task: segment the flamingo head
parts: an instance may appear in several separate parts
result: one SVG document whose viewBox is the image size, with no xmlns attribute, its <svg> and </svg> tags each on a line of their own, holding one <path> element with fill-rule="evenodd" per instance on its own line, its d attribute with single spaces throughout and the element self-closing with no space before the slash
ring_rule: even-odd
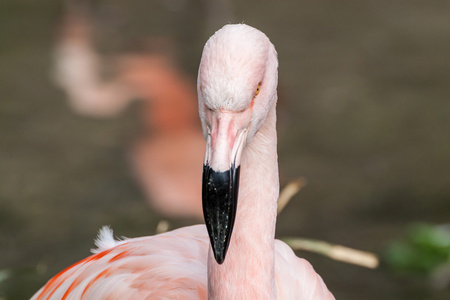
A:
<svg viewBox="0 0 450 300">
<path fill-rule="evenodd" d="M 220 264 L 224 262 L 233 229 L 237 205 L 241 153 L 262 126 L 270 110 L 276 101 L 277 73 L 278 64 L 276 50 L 265 34 L 255 28 L 242 24 L 225 26 L 210 37 L 204 48 L 199 68 L 198 83 L 199 112 L 204 136 L 207 142 L 203 171 L 203 212 L 215 259 Z"/>
</svg>

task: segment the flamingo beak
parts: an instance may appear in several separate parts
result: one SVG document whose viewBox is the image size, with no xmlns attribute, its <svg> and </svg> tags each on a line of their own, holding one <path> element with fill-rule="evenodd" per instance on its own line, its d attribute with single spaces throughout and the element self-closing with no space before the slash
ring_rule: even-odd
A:
<svg viewBox="0 0 450 300">
<path fill-rule="evenodd" d="M 238 196 L 240 169 L 240 159 L 242 151 L 246 142 L 247 133 L 247 129 L 241 126 L 243 119 L 234 113 L 223 113 L 217 112 L 210 114 L 211 124 L 211 129 L 208 135 L 203 172 L 202 199 L 204 217 L 215 259 L 219 265 L 224 262 L 232 234 L 236 213 Z"/>
</svg>

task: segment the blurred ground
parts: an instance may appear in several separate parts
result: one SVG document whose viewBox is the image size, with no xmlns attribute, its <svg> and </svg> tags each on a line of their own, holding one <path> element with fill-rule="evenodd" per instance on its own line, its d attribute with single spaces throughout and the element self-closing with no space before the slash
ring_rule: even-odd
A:
<svg viewBox="0 0 450 300">
<path fill-rule="evenodd" d="M 243 21 L 264 31 L 277 47 L 280 61 L 279 153 L 282 185 L 298 176 L 306 177 L 309 183 L 278 218 L 277 236 L 300 236 L 314 238 L 380 253 L 389 241 L 402 234 L 407 223 L 419 221 L 438 223 L 450 222 L 450 196 L 450 57 L 450 2 L 446 1 L 288 1 L 276 4 L 272 1 L 233 1 L 231 5 L 234 23 Z M 130 172 L 126 151 L 140 125 L 136 117 L 139 106 L 135 105 L 119 118 L 102 120 L 79 117 L 70 111 L 63 94 L 50 82 L 51 50 L 63 13 L 63 3 L 59 1 L 4 0 L 0 4 L 0 270 L 7 270 L 7 279 L 0 282 L 0 299 L 26 299 L 56 272 L 88 255 L 96 231 L 104 224 L 111 224 L 118 236 L 152 235 L 160 217 L 149 209 Z M 213 15 L 200 0 L 134 1 L 94 1 L 94 13 L 98 27 L 98 48 L 106 54 L 124 51 L 139 39 L 148 35 L 172 36 L 179 44 L 179 61 L 194 78 L 204 42 L 215 30 L 209 20 Z M 393 275 L 383 268 L 373 271 L 347 265 L 314 255 L 299 253 L 311 262 L 338 299 L 450 299 L 450 291 L 431 291 L 421 279 L 407 279 Z M 171 220 L 172 226 L 183 226 L 191 222 Z"/>
</svg>

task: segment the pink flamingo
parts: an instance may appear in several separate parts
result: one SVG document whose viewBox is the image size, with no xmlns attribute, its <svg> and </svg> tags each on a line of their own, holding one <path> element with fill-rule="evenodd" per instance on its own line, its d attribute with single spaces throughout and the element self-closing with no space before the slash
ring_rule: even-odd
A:
<svg viewBox="0 0 450 300">
<path fill-rule="evenodd" d="M 141 99 L 140 119 L 143 126 L 138 138 L 131 148 L 128 155 L 136 178 L 150 205 L 163 215 L 173 217 L 194 217 L 198 219 L 202 218 L 201 195 L 201 186 L 196 183 L 201 181 L 202 172 L 201 165 L 203 158 L 202 151 L 205 145 L 197 115 L 196 90 L 194 81 L 179 68 L 170 54 L 171 43 L 169 39 L 150 39 L 149 43 L 158 50 L 151 53 L 127 53 L 110 57 L 107 62 L 96 52 L 92 42 L 91 23 L 87 17 L 88 12 L 79 7 L 70 8 L 60 37 L 55 48 L 53 77 L 56 84 L 64 90 L 73 110 L 80 114 L 96 117 L 108 117 L 116 115 L 135 99 Z M 115 71 L 114 76 L 107 81 L 100 76 L 103 65 L 107 65 Z"/>
<path fill-rule="evenodd" d="M 276 122 L 277 55 L 274 47 L 264 33 L 247 25 L 227 25 L 213 35 L 206 43 L 200 65 L 198 80 L 199 111 L 207 144 L 203 170 L 203 208 L 206 224 L 187 227 L 154 236 L 115 241 L 109 228 L 101 230 L 95 254 L 61 272 L 48 282 L 32 299 L 254 299 L 335 299 L 319 276 L 308 262 L 297 257 L 285 243 L 274 239 L 279 182 L 278 177 Z"/>
</svg>

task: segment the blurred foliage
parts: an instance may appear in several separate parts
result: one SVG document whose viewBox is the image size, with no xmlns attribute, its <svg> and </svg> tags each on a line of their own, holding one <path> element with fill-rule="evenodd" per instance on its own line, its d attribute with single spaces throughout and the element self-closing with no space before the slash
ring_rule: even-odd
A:
<svg viewBox="0 0 450 300">
<path fill-rule="evenodd" d="M 384 259 L 388 266 L 395 272 L 402 275 L 415 275 L 427 277 L 430 281 L 433 287 L 441 289 L 449 286 L 450 282 L 450 224 L 440 225 L 418 224 L 413 224 L 408 229 L 406 235 L 402 238 L 391 243 L 385 252 Z"/>
</svg>

